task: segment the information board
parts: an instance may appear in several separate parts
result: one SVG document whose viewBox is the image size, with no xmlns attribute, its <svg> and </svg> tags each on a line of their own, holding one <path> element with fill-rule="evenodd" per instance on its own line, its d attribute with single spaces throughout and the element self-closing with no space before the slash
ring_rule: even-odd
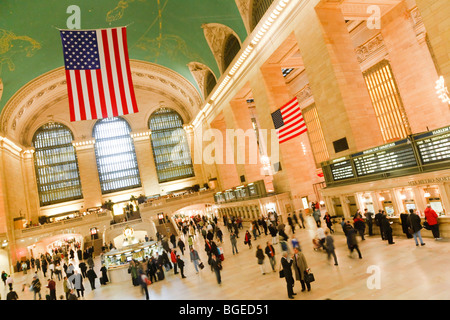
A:
<svg viewBox="0 0 450 320">
<path fill-rule="evenodd" d="M 351 178 L 355 177 L 352 168 L 351 161 L 349 160 L 345 160 L 343 161 L 342 161 L 330 164 L 330 168 L 333 178 L 334 181 Z"/>
<path fill-rule="evenodd" d="M 414 138 L 416 142 L 423 165 L 424 164 L 432 163 L 442 161 L 450 160 L 450 132 L 449 128 L 445 128 L 423 134 L 415 136 Z"/>
<path fill-rule="evenodd" d="M 407 139 L 406 139 L 390 144 L 352 155 L 357 175 L 362 176 L 379 173 L 392 170 L 410 167 L 417 166 L 417 163 L 412 146 L 411 144 L 407 143 Z"/>
</svg>

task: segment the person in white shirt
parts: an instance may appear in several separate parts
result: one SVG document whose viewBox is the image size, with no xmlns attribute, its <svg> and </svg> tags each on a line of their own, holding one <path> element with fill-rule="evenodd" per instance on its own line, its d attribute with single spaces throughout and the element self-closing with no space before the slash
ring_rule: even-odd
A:
<svg viewBox="0 0 450 320">
<path fill-rule="evenodd" d="M 324 245 L 326 237 L 324 230 L 322 227 L 318 227 L 317 230 L 317 237 L 319 241 L 319 245 L 323 248 L 324 248 Z"/>
</svg>

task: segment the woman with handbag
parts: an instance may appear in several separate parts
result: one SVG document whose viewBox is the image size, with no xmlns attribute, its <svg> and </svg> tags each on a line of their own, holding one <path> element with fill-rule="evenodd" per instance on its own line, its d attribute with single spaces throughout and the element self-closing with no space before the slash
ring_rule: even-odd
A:
<svg viewBox="0 0 450 320">
<path fill-rule="evenodd" d="M 415 214 L 413 209 L 409 209 L 410 214 L 407 220 L 408 224 L 408 231 L 413 237 L 417 246 L 419 246 L 419 244 L 417 238 L 419 238 L 420 242 L 420 243 L 423 247 L 425 244 L 422 239 L 421 234 L 422 225 L 421 224 L 421 218 L 416 213 Z"/>
<path fill-rule="evenodd" d="M 309 281 L 306 281 L 306 275 L 308 268 L 307 262 L 305 257 L 303 253 L 297 248 L 294 248 L 293 263 L 293 267 L 295 272 L 295 276 L 297 281 L 300 281 L 302 288 L 301 292 L 302 291 L 303 293 L 306 289 L 307 288 L 309 292 L 311 290 L 311 286 Z"/>
<path fill-rule="evenodd" d="M 244 244 L 248 244 L 250 250 L 252 248 L 251 239 L 252 238 L 250 233 L 247 229 L 245 236 L 245 239 Z"/>
</svg>

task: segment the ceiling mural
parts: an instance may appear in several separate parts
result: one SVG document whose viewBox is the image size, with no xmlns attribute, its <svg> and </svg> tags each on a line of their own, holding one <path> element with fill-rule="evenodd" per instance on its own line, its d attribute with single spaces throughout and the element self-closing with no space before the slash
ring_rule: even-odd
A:
<svg viewBox="0 0 450 320">
<path fill-rule="evenodd" d="M 79 7 L 81 29 L 94 29 L 127 26 L 127 34 L 130 59 L 140 60 L 155 63 L 171 69 L 184 77 L 197 88 L 199 88 L 187 65 L 194 60 L 206 65 L 219 77 L 220 71 L 203 32 L 202 25 L 210 23 L 218 23 L 228 26 L 242 39 L 246 38 L 247 33 L 235 0 L 72 0 L 1 0 L 0 5 L 0 77 L 3 83 L 3 96 L 0 102 L 0 112 L 12 96 L 22 87 L 30 81 L 41 75 L 64 65 L 59 29 L 68 29 L 67 25 L 70 14 L 67 7 L 74 5 Z"/>
</svg>

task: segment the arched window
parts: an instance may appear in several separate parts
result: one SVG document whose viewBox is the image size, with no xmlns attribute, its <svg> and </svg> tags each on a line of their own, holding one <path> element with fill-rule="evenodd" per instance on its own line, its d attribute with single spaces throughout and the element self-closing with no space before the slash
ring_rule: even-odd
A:
<svg viewBox="0 0 450 320">
<path fill-rule="evenodd" d="M 224 71 L 225 71 L 241 48 L 240 45 L 239 40 L 232 34 L 230 34 L 227 39 L 224 46 L 224 55 L 223 53 L 224 61 Z"/>
<path fill-rule="evenodd" d="M 93 131 L 93 135 L 95 139 L 95 151 L 101 188 L 103 194 L 139 187 L 141 186 L 139 171 L 133 141 L 130 135 L 131 129 L 128 123 L 123 119 L 119 117 L 101 119 L 95 125 Z"/>
<path fill-rule="evenodd" d="M 211 93 L 215 86 L 217 82 L 215 76 L 211 73 L 213 72 L 208 72 L 207 76 L 206 77 L 206 84 L 205 89 L 206 87 L 206 92 L 205 99 Z"/>
<path fill-rule="evenodd" d="M 34 155 L 35 167 L 40 205 L 44 206 L 83 198 L 82 193 L 76 154 L 72 143 L 73 139 L 72 132 L 65 126 L 59 123 L 55 123 L 51 122 L 44 125 L 37 130 L 33 138 L 33 143 L 35 150 Z"/>
<path fill-rule="evenodd" d="M 188 143 L 186 138 L 186 134 L 183 128 L 183 121 L 179 114 L 174 110 L 167 108 L 160 108 L 152 114 L 149 120 L 149 127 L 151 131 L 151 142 L 158 179 L 160 183 L 186 178 L 194 176 L 194 172 Z"/>
<path fill-rule="evenodd" d="M 275 0 L 253 0 L 251 20 L 251 30 L 253 31 L 255 27 L 256 27 L 258 23 L 264 15 L 273 2 Z"/>
</svg>

